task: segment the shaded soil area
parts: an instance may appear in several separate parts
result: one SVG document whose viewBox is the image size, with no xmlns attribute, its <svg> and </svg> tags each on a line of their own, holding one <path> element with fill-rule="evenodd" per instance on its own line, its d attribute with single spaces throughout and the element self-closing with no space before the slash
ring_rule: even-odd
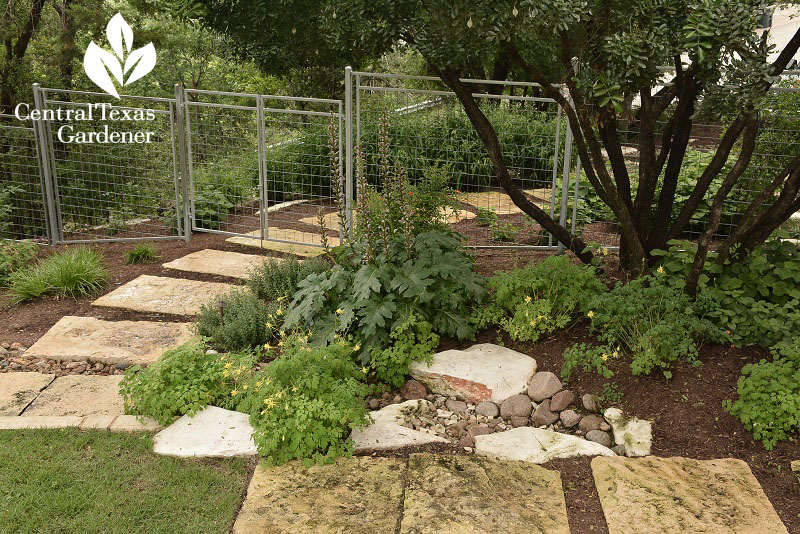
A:
<svg viewBox="0 0 800 534">
<path fill-rule="evenodd" d="M 730 457 L 742 459 L 748 463 L 790 532 L 800 532 L 800 487 L 791 472 L 789 461 L 800 459 L 800 445 L 797 440 L 784 442 L 768 453 L 738 421 L 722 409 L 722 400 L 736 398 L 736 384 L 743 366 L 765 357 L 768 353 L 764 349 L 705 345 L 700 350 L 701 367 L 679 364 L 669 381 L 656 377 L 633 377 L 623 361 L 613 362 L 615 388 L 622 396 L 620 406 L 628 413 L 654 421 L 653 454 L 660 456 L 682 456 L 699 459 Z M 10 306 L 10 298 L 0 291 L 0 342 L 18 342 L 28 347 L 64 315 L 92 316 L 105 319 L 188 321 L 188 318 L 129 312 L 91 307 L 89 300 L 57 299 L 49 296 L 27 304 Z M 209 248 L 278 257 L 280 253 L 226 243 L 226 235 L 197 233 L 188 241 L 162 241 L 154 243 L 160 256 L 158 264 L 125 265 L 124 253 L 134 247 L 135 243 L 103 243 L 95 246 L 104 254 L 110 270 L 109 291 L 143 274 L 242 284 L 242 280 L 163 269 L 160 265 L 195 251 Z M 570 524 L 574 532 L 608 532 L 591 475 L 589 458 L 549 462 L 545 467 L 560 470 L 565 491 Z M 574 343 L 592 341 L 586 321 L 580 321 L 567 329 L 534 344 L 515 342 L 501 331 L 491 329 L 480 332 L 475 342 L 501 344 L 532 356 L 537 360 L 539 369 L 559 373 L 563 363 L 562 352 Z M 485 275 L 521 266 L 548 257 L 548 252 L 485 249 L 476 251 L 477 269 Z M 602 394 L 605 380 L 595 374 L 576 371 L 568 386 L 579 394 L 588 393 Z M 610 282 L 626 278 L 617 270 L 613 255 L 605 260 L 606 275 Z M 473 343 L 444 339 L 439 349 L 465 348 Z M 313 226 L 283 219 L 281 227 L 315 231 Z M 316 208 L 297 206 L 293 213 L 299 219 L 316 213 Z M 63 248 L 41 249 L 43 257 Z"/>
</svg>

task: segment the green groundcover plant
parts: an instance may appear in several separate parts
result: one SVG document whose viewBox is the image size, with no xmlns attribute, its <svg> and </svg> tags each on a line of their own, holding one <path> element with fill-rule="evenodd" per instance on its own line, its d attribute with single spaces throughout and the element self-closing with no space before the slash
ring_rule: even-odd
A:
<svg viewBox="0 0 800 534">
<path fill-rule="evenodd" d="M 779 441 L 787 439 L 789 435 L 800 430 L 800 337 L 796 337 L 792 340 L 780 343 L 771 349 L 772 358 L 744 366 L 737 388 L 739 398 L 734 401 L 728 400 L 723 402 L 724 409 L 741 420 L 747 430 L 751 431 L 756 440 L 761 440 L 766 450 L 771 450 Z"/>
<path fill-rule="evenodd" d="M 35 244 L 27 242 L 0 241 L 0 287 L 8 285 L 12 274 L 32 262 L 35 258 L 38 252 L 38 248 Z"/>
<path fill-rule="evenodd" d="M 474 310 L 472 318 L 473 324 L 479 329 L 499 324 L 513 340 L 535 342 L 541 337 L 566 326 L 579 314 L 587 312 L 590 299 L 596 294 L 606 291 L 606 287 L 597 278 L 594 267 L 574 265 L 567 256 L 551 256 L 541 262 L 493 276 L 487 284 L 491 295 L 489 303 Z"/>
<path fill-rule="evenodd" d="M 150 243 L 139 243 L 132 249 L 126 252 L 125 257 L 125 262 L 128 264 L 136 264 L 153 263 L 159 259 L 155 246 Z"/>
<path fill-rule="evenodd" d="M 79 246 L 52 255 L 35 264 L 24 267 L 12 273 L 10 277 L 10 290 L 15 303 L 35 299 L 43 295 L 52 293 L 60 296 L 76 298 L 84 298 L 98 293 L 107 283 L 109 275 L 101 254 L 87 247 Z"/>
</svg>

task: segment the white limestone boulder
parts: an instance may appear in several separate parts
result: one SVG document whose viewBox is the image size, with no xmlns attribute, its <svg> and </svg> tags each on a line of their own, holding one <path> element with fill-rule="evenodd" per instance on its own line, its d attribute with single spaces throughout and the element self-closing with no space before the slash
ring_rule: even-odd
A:
<svg viewBox="0 0 800 534">
<path fill-rule="evenodd" d="M 435 354 L 430 367 L 424 362 L 414 362 L 409 366 L 410 373 L 415 379 L 425 384 L 434 393 L 447 396 L 454 396 L 476 404 L 489 400 L 499 405 L 509 397 L 525 392 L 529 382 L 535 373 L 537 365 L 535 360 L 527 355 L 507 348 L 492 344 L 477 344 L 465 350 L 448 350 Z"/>
<path fill-rule="evenodd" d="M 611 426 L 614 436 L 615 442 L 619 445 L 624 445 L 626 456 L 631 457 L 641 457 L 649 455 L 652 447 L 652 424 L 650 421 L 642 420 L 632 417 L 625 416 L 619 408 L 609 408 L 603 413 L 606 420 Z"/>
<path fill-rule="evenodd" d="M 425 400 L 410 400 L 402 403 L 389 405 L 370 414 L 373 422 L 367 426 L 354 429 L 351 436 L 354 441 L 354 452 L 393 450 L 411 446 L 420 446 L 435 443 L 448 443 L 445 439 L 430 433 L 419 431 L 402 426 L 406 418 L 405 413 L 415 411 L 423 411 L 432 404 Z"/>
<path fill-rule="evenodd" d="M 191 416 L 185 415 L 155 435 L 154 440 L 154 452 L 161 455 L 185 457 L 224 457 L 257 455 L 257 451 L 252 436 L 254 428 L 249 424 L 249 414 L 222 409 L 211 405 Z"/>
<path fill-rule="evenodd" d="M 556 432 L 551 430 L 528 427 L 519 427 L 511 430 L 490 434 L 475 436 L 475 452 L 480 455 L 484 455 L 506 460 L 516 460 L 539 464 L 558 458 L 567 458 L 579 456 L 616 456 L 612 450 L 600 444 L 575 436 Z"/>
</svg>

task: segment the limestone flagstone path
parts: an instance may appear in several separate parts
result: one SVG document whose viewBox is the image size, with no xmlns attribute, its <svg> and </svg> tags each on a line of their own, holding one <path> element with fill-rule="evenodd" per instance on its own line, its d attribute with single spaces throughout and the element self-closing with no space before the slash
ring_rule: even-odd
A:
<svg viewBox="0 0 800 534">
<path fill-rule="evenodd" d="M 117 416 L 123 414 L 123 400 L 119 393 L 119 386 L 122 376 L 118 375 L 105 376 L 97 375 L 66 375 L 56 379 L 43 391 L 36 398 L 21 415 L 26 416 L 71 416 L 84 417 L 94 415 L 106 415 Z"/>
<path fill-rule="evenodd" d="M 55 375 L 49 374 L 43 374 L 35 372 L 16 372 L 12 373 L 4 373 L 0 374 L 0 416 L 18 416 L 40 393 L 47 386 L 55 379 Z"/>
<path fill-rule="evenodd" d="M 483 191 L 485 192 L 463 193 L 458 196 L 458 200 L 482 209 L 490 209 L 494 211 L 499 215 L 507 215 L 523 213 L 521 209 L 515 205 L 511 199 L 506 193 L 498 191 Z M 547 188 L 531 189 L 523 190 L 524 193 L 538 202 L 550 202 L 551 196 L 551 190 Z"/>
<path fill-rule="evenodd" d="M 77 361 L 86 360 L 108 364 L 147 365 L 154 362 L 165 351 L 176 347 L 190 340 L 194 335 L 191 323 L 181 323 L 138 321 L 105 321 L 91 317 L 64 316 L 25 353 L 27 357 L 51 359 L 65 361 Z"/>
<path fill-rule="evenodd" d="M 467 533 L 526 533 L 570 534 L 560 473 L 533 465 L 466 456 L 441 456 L 417 453 L 409 458 L 407 483 L 404 495 L 402 522 L 400 532 L 404 534 L 416 534 L 448 532 Z"/>
<path fill-rule="evenodd" d="M 287 229 L 269 227 L 269 240 L 259 240 L 260 231 L 256 230 L 247 234 L 256 237 L 235 236 L 227 239 L 226 242 L 297 255 L 303 257 L 315 257 L 324 253 L 324 249 L 320 246 L 322 242 L 320 234 Z M 338 237 L 328 236 L 329 247 L 337 247 L 341 242 Z M 296 243 L 288 243 L 283 241 L 296 241 Z"/>
<path fill-rule="evenodd" d="M 775 534 L 788 532 L 770 503 L 746 462 L 736 459 L 696 460 L 685 458 L 662 458 L 650 456 L 645 458 L 601 457 L 593 459 L 591 465 L 598 493 L 610 534 L 661 534 L 667 532 L 676 532 L 715 534 Z"/>
<path fill-rule="evenodd" d="M 192 316 L 198 314 L 202 306 L 215 296 L 220 295 L 238 287 L 231 284 L 170 278 L 148 275 L 142 275 L 94 301 L 91 305 L 98 306 L 126 309 L 142 312 Z"/>
<path fill-rule="evenodd" d="M 478 216 L 474 213 L 467 210 L 460 210 L 456 211 L 451 208 L 441 208 L 441 212 L 444 218 L 446 224 L 454 224 L 463 220 L 469 220 Z M 340 228 L 339 213 L 334 211 L 324 215 L 324 224 L 325 228 L 334 231 L 339 231 Z M 319 219 L 315 216 L 300 219 L 301 223 L 307 224 L 319 227 Z M 353 213 L 354 219 L 356 216 L 356 209 Z"/>
<path fill-rule="evenodd" d="M 164 263 L 162 267 L 177 270 L 191 272 L 225 276 L 243 279 L 247 278 L 251 270 L 261 265 L 270 258 L 263 256 L 210 249 L 205 249 L 200 251 L 194 252 L 168 263 Z"/>
<path fill-rule="evenodd" d="M 254 430 L 249 421 L 249 414 L 227 410 L 213 406 L 209 406 L 191 416 L 185 415 L 157 434 L 154 438 L 154 450 L 155 454 L 184 457 L 223 457 L 256 455 L 257 451 L 252 436 Z"/>
<path fill-rule="evenodd" d="M 568 458 L 578 456 L 616 456 L 612 450 L 600 444 L 580 437 L 541 428 L 527 427 L 520 427 L 507 431 L 475 436 L 475 450 L 476 454 L 509 460 L 517 460 L 537 464 L 544 463 L 557 458 Z"/>
<path fill-rule="evenodd" d="M 312 532 L 317 533 L 368 533 L 399 532 L 409 534 L 430 534 L 442 532 L 475 533 L 493 532 L 514 533 L 544 532 L 569 533 L 564 497 L 559 473 L 536 466 L 465 456 L 414 454 L 409 459 L 361 457 L 341 458 L 331 465 L 316 465 L 306 468 L 299 461 L 276 467 L 258 466 L 251 481 L 245 502 L 233 528 L 235 534 Z"/>
</svg>

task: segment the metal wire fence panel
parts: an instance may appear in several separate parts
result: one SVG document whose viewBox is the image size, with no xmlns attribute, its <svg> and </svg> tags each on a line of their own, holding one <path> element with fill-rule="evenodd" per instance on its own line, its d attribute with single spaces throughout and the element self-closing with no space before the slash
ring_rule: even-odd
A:
<svg viewBox="0 0 800 534">
<path fill-rule="evenodd" d="M 440 83 L 428 77 L 400 76 L 370 73 L 355 73 L 355 143 L 364 155 L 367 180 L 380 189 L 378 167 L 381 117 L 388 116 L 390 149 L 394 162 L 405 170 L 412 181 L 423 180 L 435 173 L 447 173 L 449 186 L 457 192 L 460 210 L 448 217 L 452 227 L 467 237 L 469 246 L 487 247 L 520 246 L 552 247 L 555 243 L 551 236 L 514 204 L 495 179 L 495 172 L 486 150 L 454 94 Z M 504 157 L 514 181 L 538 207 L 559 218 L 563 172 L 570 173 L 570 166 L 563 167 L 567 126 L 565 119 L 555 101 L 536 96 L 538 89 L 535 84 L 510 83 L 504 91 L 485 86 L 488 82 L 466 80 L 475 87 L 476 100 L 496 130 Z"/>
<path fill-rule="evenodd" d="M 253 237 L 262 238 L 262 200 L 258 143 L 260 132 L 258 124 L 257 95 L 220 94 L 212 92 L 186 90 L 185 103 L 186 107 L 188 158 L 191 181 L 192 227 L 194 231 L 216 232 L 245 235 L 255 232 Z"/>
<path fill-rule="evenodd" d="M 28 122 L 24 123 L 11 115 L 0 114 L 0 239 L 21 240 L 34 240 L 45 243 L 48 239 L 48 231 L 42 177 L 40 171 L 39 153 L 34 130 Z"/>
<path fill-rule="evenodd" d="M 785 87 L 776 87 L 769 93 L 764 111 L 760 115 L 760 128 L 755 149 L 748 168 L 738 181 L 726 199 L 720 224 L 714 236 L 719 239 L 727 237 L 735 229 L 751 202 L 800 151 L 800 87 L 791 87 L 791 82 Z M 737 114 L 720 111 L 710 102 L 704 102 L 694 116 L 687 149 L 681 166 L 671 211 L 674 220 L 693 191 L 698 179 L 714 156 L 726 130 Z M 609 246 L 617 246 L 620 239 L 616 217 L 596 195 L 584 173 L 580 173 L 579 196 L 577 203 L 577 215 L 578 229 L 587 241 Z M 735 163 L 741 150 L 741 139 L 733 148 L 726 164 L 711 184 L 703 200 L 682 234 L 683 239 L 696 239 L 704 231 L 713 199 L 725 176 Z M 620 120 L 617 126 L 634 197 L 638 189 L 640 153 L 638 124 L 634 121 Z M 795 215 L 784 227 L 795 237 L 800 236 L 800 213 Z M 656 152 L 660 151 L 666 120 L 657 123 Z M 768 209 L 773 202 L 766 202 L 762 209 Z M 656 192 L 656 203 L 660 192 L 659 188 Z"/>
<path fill-rule="evenodd" d="M 43 108 L 48 115 L 46 123 L 46 141 L 59 233 L 57 240 L 64 243 L 175 238 L 181 235 L 181 202 L 178 185 L 177 150 L 174 132 L 175 122 L 175 100 L 128 96 L 110 105 L 107 95 L 84 92 L 41 89 Z"/>
</svg>

